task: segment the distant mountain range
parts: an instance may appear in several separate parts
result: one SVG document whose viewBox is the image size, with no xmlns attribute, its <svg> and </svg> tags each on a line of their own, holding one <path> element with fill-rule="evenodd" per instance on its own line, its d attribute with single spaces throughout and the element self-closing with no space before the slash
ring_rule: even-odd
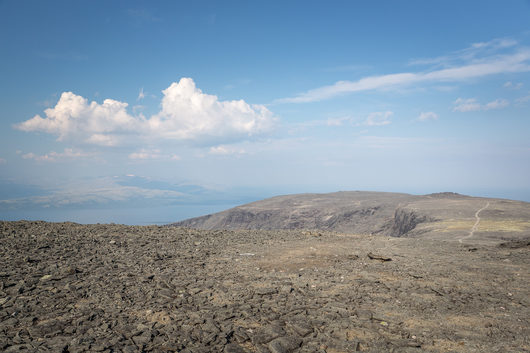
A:
<svg viewBox="0 0 530 353">
<path fill-rule="evenodd" d="M 473 197 L 452 193 L 440 193 L 425 195 L 414 195 L 398 193 L 351 191 L 342 191 L 328 194 L 299 194 L 274 197 L 243 205 L 221 212 L 178 222 L 171 225 L 211 230 L 216 229 L 299 229 L 329 231 L 354 234 L 379 234 L 397 237 L 405 236 L 410 237 L 418 236 L 434 238 L 457 239 L 463 242 L 473 239 L 482 239 L 521 238 L 530 237 L 530 203 L 503 199 Z"/>
</svg>

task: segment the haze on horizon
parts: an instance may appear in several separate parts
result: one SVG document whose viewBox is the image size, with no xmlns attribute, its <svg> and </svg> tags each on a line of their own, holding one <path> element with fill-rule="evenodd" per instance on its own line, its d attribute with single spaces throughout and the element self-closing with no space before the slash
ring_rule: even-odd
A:
<svg viewBox="0 0 530 353">
<path fill-rule="evenodd" d="M 530 3 L 524 0 L 507 2 L 485 1 L 390 2 L 304 1 L 281 2 L 209 1 L 177 2 L 166 1 L 86 2 L 0 0 L 0 107 L 0 219 L 41 219 L 54 221 L 105 222 L 136 224 L 172 222 L 278 194 L 348 190 L 371 190 L 424 194 L 443 191 L 530 201 Z"/>
</svg>

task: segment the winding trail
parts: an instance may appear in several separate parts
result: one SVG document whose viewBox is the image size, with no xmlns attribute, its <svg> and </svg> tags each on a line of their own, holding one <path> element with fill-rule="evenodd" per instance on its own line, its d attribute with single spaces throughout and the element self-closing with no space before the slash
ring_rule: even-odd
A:
<svg viewBox="0 0 530 353">
<path fill-rule="evenodd" d="M 459 242 L 462 243 L 464 239 L 468 239 L 472 237 L 474 233 L 478 228 L 480 222 L 480 218 L 479 216 L 480 212 L 486 209 L 490 204 L 488 201 L 487 204 L 483 207 L 476 211 L 475 215 L 476 221 L 472 228 L 471 229 L 468 235 L 459 239 Z"/>
</svg>

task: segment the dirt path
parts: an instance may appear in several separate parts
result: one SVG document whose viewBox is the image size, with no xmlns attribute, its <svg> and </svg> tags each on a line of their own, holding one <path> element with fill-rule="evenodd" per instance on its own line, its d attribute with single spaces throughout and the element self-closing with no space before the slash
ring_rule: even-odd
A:
<svg viewBox="0 0 530 353">
<path fill-rule="evenodd" d="M 485 206 L 476 211 L 475 215 L 476 221 L 472 228 L 471 229 L 468 235 L 460 239 L 459 240 L 460 243 L 463 243 L 463 240 L 466 239 L 470 239 L 478 228 L 480 222 L 480 218 L 479 216 L 480 212 L 484 210 L 489 207 L 490 203 L 488 201 Z"/>
</svg>

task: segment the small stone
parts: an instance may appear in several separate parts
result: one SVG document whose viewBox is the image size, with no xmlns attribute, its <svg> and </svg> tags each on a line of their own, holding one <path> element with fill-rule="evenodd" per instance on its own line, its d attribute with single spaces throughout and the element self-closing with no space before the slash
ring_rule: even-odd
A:
<svg viewBox="0 0 530 353">
<path fill-rule="evenodd" d="M 40 279 L 40 281 L 45 282 L 51 280 L 52 276 L 53 275 L 48 274 L 43 276 Z"/>
<path fill-rule="evenodd" d="M 313 328 L 306 324 L 302 322 L 298 322 L 294 323 L 288 323 L 287 326 L 294 332 L 302 337 L 304 337 L 308 335 L 312 332 L 313 332 Z"/>
<path fill-rule="evenodd" d="M 276 292 L 278 291 L 274 288 L 257 288 L 255 291 L 256 294 L 259 295 L 270 295 L 278 293 Z"/>
<path fill-rule="evenodd" d="M 300 346 L 302 342 L 300 338 L 292 336 L 287 336 L 281 337 L 275 339 L 268 344 L 268 347 L 271 353 L 288 353 L 292 352 Z"/>
<path fill-rule="evenodd" d="M 149 331 L 146 331 L 141 334 L 132 338 L 133 341 L 136 345 L 141 346 L 147 344 L 151 341 L 151 335 Z"/>
<path fill-rule="evenodd" d="M 285 334 L 285 331 L 279 326 L 274 326 L 276 325 L 273 326 L 263 327 L 257 330 L 257 332 L 253 335 L 252 335 L 251 339 L 254 344 L 265 344 Z"/>
<path fill-rule="evenodd" d="M 239 345 L 235 343 L 231 343 L 227 345 L 226 345 L 224 349 L 224 353 L 247 353 L 248 351 Z"/>
</svg>

